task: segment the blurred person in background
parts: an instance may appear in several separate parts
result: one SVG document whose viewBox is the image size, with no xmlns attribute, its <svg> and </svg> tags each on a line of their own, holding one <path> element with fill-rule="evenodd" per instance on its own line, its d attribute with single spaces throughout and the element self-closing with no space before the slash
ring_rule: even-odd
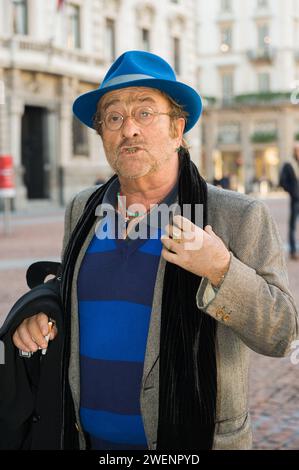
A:
<svg viewBox="0 0 299 470">
<path fill-rule="evenodd" d="M 279 184 L 285 191 L 289 193 L 290 198 L 289 221 L 289 255 L 291 260 L 299 260 L 299 255 L 296 251 L 296 225 L 297 219 L 299 215 L 299 144 L 294 149 L 293 157 L 295 162 L 292 164 L 288 162 L 284 164 L 281 170 Z"/>
</svg>

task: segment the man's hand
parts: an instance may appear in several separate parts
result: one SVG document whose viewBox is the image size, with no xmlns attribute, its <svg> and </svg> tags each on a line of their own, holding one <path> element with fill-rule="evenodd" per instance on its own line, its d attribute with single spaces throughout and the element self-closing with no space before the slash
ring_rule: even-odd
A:
<svg viewBox="0 0 299 470">
<path fill-rule="evenodd" d="M 213 286 L 217 287 L 228 270 L 230 261 L 230 253 L 223 242 L 213 231 L 211 226 L 207 225 L 204 230 L 196 226 L 190 220 L 178 215 L 173 217 L 173 225 L 167 225 L 165 228 L 167 234 L 160 237 L 163 244 L 162 255 L 165 260 L 181 267 L 199 276 L 208 278 Z"/>
<path fill-rule="evenodd" d="M 23 351 L 28 352 L 36 352 L 39 348 L 44 349 L 48 347 L 47 339 L 46 341 L 45 336 L 49 334 L 48 317 L 45 313 L 40 313 L 26 319 L 19 325 L 14 334 L 12 339 L 16 347 Z M 55 324 L 50 333 L 49 340 L 53 340 L 57 334 L 57 329 Z"/>
</svg>

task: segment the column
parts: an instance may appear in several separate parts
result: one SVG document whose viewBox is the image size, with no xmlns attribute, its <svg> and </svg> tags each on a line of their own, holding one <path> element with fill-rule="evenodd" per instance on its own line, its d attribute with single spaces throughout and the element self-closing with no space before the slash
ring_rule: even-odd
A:
<svg viewBox="0 0 299 470">
<path fill-rule="evenodd" d="M 72 154 L 72 104 L 71 89 L 68 77 L 63 77 L 62 80 L 61 93 L 60 118 L 60 158 L 59 165 L 66 166 L 70 162 Z"/>
<path fill-rule="evenodd" d="M 53 201 L 57 202 L 61 202 L 61 190 L 59 178 L 59 167 L 58 163 L 59 147 L 59 143 L 57 138 L 58 132 L 57 133 L 58 121 L 58 110 L 54 108 L 49 108 L 47 114 L 47 140 L 48 162 L 50 166 L 50 179 L 49 183 L 50 189 L 50 196 Z"/>
<path fill-rule="evenodd" d="M 214 154 L 217 149 L 217 131 L 218 125 L 216 112 L 212 112 L 207 114 L 205 118 L 205 138 L 206 160 L 206 177 L 209 182 L 212 182 L 214 178 Z"/>
<path fill-rule="evenodd" d="M 251 192 L 253 183 L 254 173 L 254 169 L 253 154 L 251 142 L 250 138 L 251 136 L 251 121 L 249 116 L 246 114 L 241 117 L 241 150 L 242 148 L 241 158 L 243 163 L 244 177 L 244 181 L 245 193 Z"/>
<path fill-rule="evenodd" d="M 202 125 L 198 124 L 187 134 L 187 141 L 191 148 L 190 153 L 192 160 L 196 165 L 200 172 L 201 164 L 201 150 L 202 152 L 201 145 L 201 126 Z"/>
<path fill-rule="evenodd" d="M 61 100 L 59 122 L 59 151 L 57 163 L 58 163 L 58 174 L 60 197 L 60 201 L 62 205 L 68 199 L 67 190 L 67 168 L 71 162 L 72 154 L 72 101 L 73 103 L 72 90 L 70 81 L 67 77 L 63 77 L 61 85 Z"/>
<path fill-rule="evenodd" d="M 279 152 L 280 164 L 288 160 L 292 160 L 293 147 L 294 143 L 295 125 L 294 127 L 295 114 L 292 110 L 286 109 L 279 114 Z"/>
<path fill-rule="evenodd" d="M 4 71 L 0 69 L 0 154 L 5 154 L 9 152 L 8 132 L 8 128 L 7 103 L 6 89 L 4 81 Z"/>
</svg>

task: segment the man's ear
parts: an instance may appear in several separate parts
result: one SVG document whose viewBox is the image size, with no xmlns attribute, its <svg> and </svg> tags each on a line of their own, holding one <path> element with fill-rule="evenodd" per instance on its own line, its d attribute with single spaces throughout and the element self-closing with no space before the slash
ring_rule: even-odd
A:
<svg viewBox="0 0 299 470">
<path fill-rule="evenodd" d="M 184 131 L 186 125 L 186 121 L 183 117 L 179 117 L 177 121 L 178 121 L 178 128 L 177 126 L 179 136 L 182 137 L 183 137 Z"/>
</svg>

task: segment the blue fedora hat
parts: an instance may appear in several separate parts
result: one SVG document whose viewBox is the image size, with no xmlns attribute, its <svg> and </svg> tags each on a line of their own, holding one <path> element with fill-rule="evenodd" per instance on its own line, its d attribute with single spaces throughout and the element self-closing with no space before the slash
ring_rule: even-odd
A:
<svg viewBox="0 0 299 470">
<path fill-rule="evenodd" d="M 168 63 L 160 57 L 154 54 L 143 51 L 127 51 L 120 56 L 111 66 L 98 89 L 83 94 L 76 98 L 73 105 L 73 112 L 80 121 L 93 129 L 93 117 L 96 112 L 99 99 L 108 92 L 119 89 L 138 86 L 154 88 L 164 92 L 176 101 L 188 114 L 185 130 L 186 133 L 195 125 L 200 116 L 202 109 L 202 101 L 200 96 L 194 89 L 187 85 L 177 81 L 174 71 Z"/>
</svg>

